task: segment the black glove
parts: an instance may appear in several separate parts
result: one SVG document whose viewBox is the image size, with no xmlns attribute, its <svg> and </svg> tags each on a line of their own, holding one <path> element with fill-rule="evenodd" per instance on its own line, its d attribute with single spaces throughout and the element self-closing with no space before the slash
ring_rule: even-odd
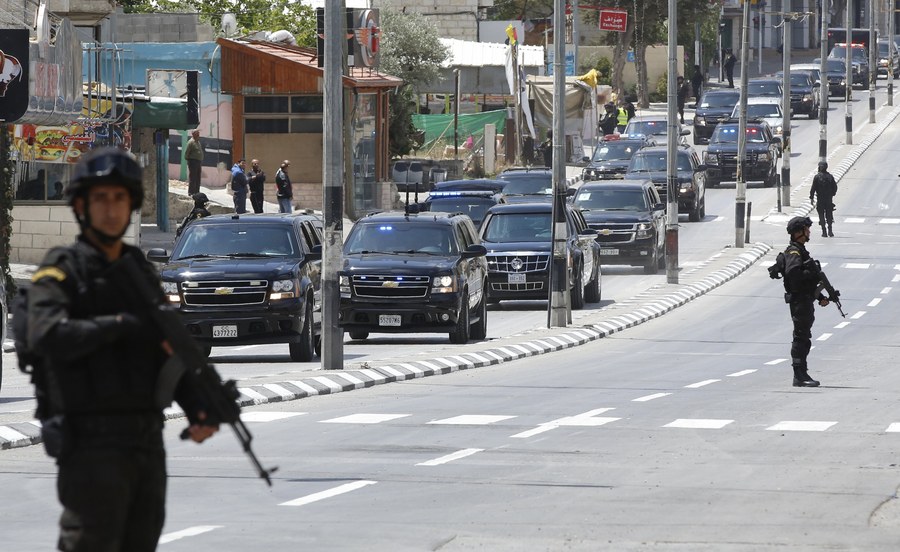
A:
<svg viewBox="0 0 900 552">
<path fill-rule="evenodd" d="M 108 342 L 114 341 L 122 337 L 133 335 L 140 335 L 143 331 L 143 327 L 138 317 L 130 313 L 125 312 L 114 315 L 106 315 L 95 317 L 94 320 L 103 332 Z"/>
</svg>

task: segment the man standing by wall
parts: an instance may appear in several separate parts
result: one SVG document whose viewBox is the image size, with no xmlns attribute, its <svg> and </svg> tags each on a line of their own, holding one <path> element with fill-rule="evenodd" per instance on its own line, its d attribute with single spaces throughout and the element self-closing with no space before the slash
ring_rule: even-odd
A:
<svg viewBox="0 0 900 552">
<path fill-rule="evenodd" d="M 250 200 L 254 213 L 263 213 L 264 193 L 264 187 L 266 176 L 259 166 L 258 158 L 251 161 L 251 169 L 248 176 L 250 195 Z"/>
<path fill-rule="evenodd" d="M 284 160 L 276 174 L 275 180 L 277 191 L 277 197 L 281 213 L 288 213 L 292 212 L 292 201 L 293 197 L 292 190 L 292 184 L 288 172 L 288 168 L 290 164 L 289 160 Z"/>
<path fill-rule="evenodd" d="M 723 66 L 724 66 L 725 74 L 729 84 L 728 85 L 729 88 L 734 88 L 734 69 L 737 59 L 732 50 L 730 48 L 726 50 L 726 53 Z"/>
<path fill-rule="evenodd" d="M 188 195 L 192 196 L 200 191 L 200 187 L 204 149 L 200 141 L 200 129 L 195 129 L 191 131 L 191 137 L 188 141 L 184 151 L 184 155 L 188 168 L 189 180 Z"/>
<path fill-rule="evenodd" d="M 231 188 L 233 193 L 233 199 L 236 213 L 241 214 L 246 213 L 246 203 L 248 191 L 248 181 L 246 173 L 246 164 L 244 159 L 240 159 L 232 168 Z"/>
</svg>

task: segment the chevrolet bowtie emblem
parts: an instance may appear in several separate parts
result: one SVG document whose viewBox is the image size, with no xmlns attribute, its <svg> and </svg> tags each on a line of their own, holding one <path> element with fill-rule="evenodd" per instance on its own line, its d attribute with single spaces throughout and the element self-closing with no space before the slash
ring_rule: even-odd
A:
<svg viewBox="0 0 900 552">
<path fill-rule="evenodd" d="M 382 283 L 382 287 L 389 288 L 397 288 L 399 287 L 399 283 L 395 281 L 385 281 Z"/>
<path fill-rule="evenodd" d="M 601 229 L 600 231 L 599 229 L 599 234 L 604 236 L 608 236 L 612 234 L 613 233 L 612 230 L 608 229 Z"/>
<path fill-rule="evenodd" d="M 234 292 L 234 288 L 228 287 L 220 287 L 215 289 L 215 294 L 218 295 L 226 295 L 233 294 Z"/>
</svg>

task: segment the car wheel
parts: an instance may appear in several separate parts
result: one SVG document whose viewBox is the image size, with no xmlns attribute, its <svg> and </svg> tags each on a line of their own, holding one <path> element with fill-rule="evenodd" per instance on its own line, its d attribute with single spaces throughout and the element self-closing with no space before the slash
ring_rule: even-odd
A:
<svg viewBox="0 0 900 552">
<path fill-rule="evenodd" d="M 818 105 L 817 105 L 813 107 L 808 115 L 809 120 L 815 119 L 817 118 L 819 107 Z"/>
<path fill-rule="evenodd" d="M 464 299 L 463 299 L 456 324 L 453 330 L 449 334 L 449 339 L 452 344 L 464 344 L 468 342 L 469 338 L 469 332 L 470 328 L 469 323 L 469 316 L 468 303 L 465 299 L 467 292 L 465 289 L 462 295 Z"/>
<path fill-rule="evenodd" d="M 486 339 L 487 333 L 487 306 L 486 297 L 484 294 L 477 309 L 478 320 L 471 326 L 470 337 L 474 340 L 482 340 Z"/>
<path fill-rule="evenodd" d="M 697 203 L 694 207 L 689 214 L 689 222 L 698 222 L 701 220 L 700 205 L 699 199 Z"/>
<path fill-rule="evenodd" d="M 356 330 L 352 330 L 348 332 L 351 339 L 356 340 L 365 340 L 369 336 L 369 332 L 365 331 Z"/>
<path fill-rule="evenodd" d="M 588 285 L 585 290 L 585 302 L 590 303 L 599 303 L 601 299 L 601 272 L 599 263 L 596 268 L 596 273 L 592 281 Z"/>
<path fill-rule="evenodd" d="M 315 338 L 313 330 L 313 318 L 312 299 L 308 295 L 305 301 L 306 305 L 304 311 L 304 321 L 299 340 L 298 342 L 289 344 L 289 348 L 291 360 L 301 362 L 310 362 L 313 358 L 315 347 Z"/>
<path fill-rule="evenodd" d="M 656 248 L 654 246 L 653 250 L 652 255 L 643 266 L 643 273 L 651 275 L 653 274 L 657 274 L 659 267 L 659 254 Z"/>
<path fill-rule="evenodd" d="M 574 284 L 570 292 L 570 296 L 571 308 L 574 310 L 579 310 L 584 308 L 585 298 L 584 293 L 585 291 L 581 266 L 575 266 L 576 270 Z"/>
</svg>

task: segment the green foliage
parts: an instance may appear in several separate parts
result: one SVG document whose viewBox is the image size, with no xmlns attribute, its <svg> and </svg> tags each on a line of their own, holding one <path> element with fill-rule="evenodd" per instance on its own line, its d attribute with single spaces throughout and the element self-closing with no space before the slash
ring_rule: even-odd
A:
<svg viewBox="0 0 900 552">
<path fill-rule="evenodd" d="M 8 300 L 12 299 L 16 286 L 10 272 L 9 263 L 11 248 L 10 240 L 11 236 L 11 229 L 13 218 L 11 213 L 13 206 L 12 164 L 9 155 L 10 146 L 9 137 L 9 126 L 0 123 L 0 277 L 4 280 Z"/>
<path fill-rule="evenodd" d="M 665 71 L 658 79 L 656 83 L 655 89 L 650 92 L 649 96 L 651 102 L 666 102 L 668 98 L 668 71 Z"/>
<path fill-rule="evenodd" d="M 421 145 L 417 140 L 418 135 L 415 127 L 412 122 L 412 116 L 416 110 L 416 97 L 411 86 L 405 85 L 400 87 L 398 91 L 390 96 L 389 147 L 389 155 L 393 158 L 409 154 L 414 149 Z"/>
<path fill-rule="evenodd" d="M 380 13 L 382 31 L 380 71 L 397 77 L 413 87 L 417 92 L 439 78 L 441 65 L 448 58 L 448 51 L 440 42 L 437 26 L 432 21 L 418 13 L 402 13 L 389 9 L 382 9 Z"/>
<path fill-rule="evenodd" d="M 612 61 L 606 57 L 598 55 L 591 55 L 579 67 L 579 74 L 584 74 L 594 68 L 600 74 L 598 83 L 605 84 L 610 83 L 612 75 Z"/>
</svg>

